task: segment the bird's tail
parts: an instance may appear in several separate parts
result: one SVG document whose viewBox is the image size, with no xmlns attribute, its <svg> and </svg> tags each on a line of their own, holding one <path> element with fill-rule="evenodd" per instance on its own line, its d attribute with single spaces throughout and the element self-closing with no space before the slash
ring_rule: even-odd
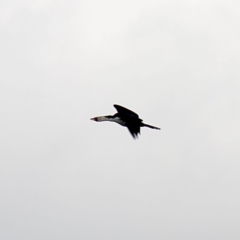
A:
<svg viewBox="0 0 240 240">
<path fill-rule="evenodd" d="M 143 123 L 143 124 L 144 127 L 148 127 L 154 129 L 160 130 L 162 129 L 154 126 L 153 126 Z"/>
</svg>

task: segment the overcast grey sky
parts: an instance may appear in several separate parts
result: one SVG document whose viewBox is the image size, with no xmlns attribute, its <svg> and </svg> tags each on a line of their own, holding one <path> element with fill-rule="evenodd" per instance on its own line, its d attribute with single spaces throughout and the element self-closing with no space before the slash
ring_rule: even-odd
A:
<svg viewBox="0 0 240 240">
<path fill-rule="evenodd" d="M 166 1 L 128 0 L 118 1 L 15 0 L 1 1 L 0 12 L 0 124 L 0 240 L 151 240 L 240 240 L 240 234 L 240 136 L 240 14 L 240 2 L 232 0 L 170 0 Z M 116 113 L 113 104 L 119 104 L 136 111 L 145 122 L 162 128 L 161 132 L 144 128 L 139 139 L 134 141 L 127 129 L 113 123 L 98 123 L 88 120 L 92 117 Z"/>
</svg>

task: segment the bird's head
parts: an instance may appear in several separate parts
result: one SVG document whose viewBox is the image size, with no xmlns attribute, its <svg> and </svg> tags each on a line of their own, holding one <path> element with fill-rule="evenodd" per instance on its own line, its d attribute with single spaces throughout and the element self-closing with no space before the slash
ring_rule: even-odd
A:
<svg viewBox="0 0 240 240">
<path fill-rule="evenodd" d="M 95 118 L 92 118 L 89 120 L 98 121 L 98 117 L 93 117 Z"/>
</svg>

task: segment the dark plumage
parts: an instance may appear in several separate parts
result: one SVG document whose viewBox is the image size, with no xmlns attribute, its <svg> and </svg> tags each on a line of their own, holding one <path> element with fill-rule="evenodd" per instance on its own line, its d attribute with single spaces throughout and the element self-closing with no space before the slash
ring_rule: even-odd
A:
<svg viewBox="0 0 240 240">
<path fill-rule="evenodd" d="M 112 105 L 116 108 L 117 112 L 117 113 L 112 116 L 111 115 L 91 118 L 90 119 L 98 122 L 104 121 L 108 121 L 115 122 L 123 126 L 127 127 L 133 137 L 133 138 L 137 138 L 140 133 L 140 128 L 143 127 L 147 127 L 160 130 L 160 128 L 156 127 L 143 123 L 143 120 L 139 118 L 138 114 L 124 107 L 114 104 L 116 105 Z"/>
</svg>

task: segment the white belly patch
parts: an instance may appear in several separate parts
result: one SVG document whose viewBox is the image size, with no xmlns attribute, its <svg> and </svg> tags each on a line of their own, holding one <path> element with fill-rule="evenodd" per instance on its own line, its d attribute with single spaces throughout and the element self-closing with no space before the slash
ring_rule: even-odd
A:
<svg viewBox="0 0 240 240">
<path fill-rule="evenodd" d="M 125 122 L 119 118 L 116 118 L 112 119 L 112 121 L 117 123 L 123 126 L 126 126 Z"/>
</svg>

